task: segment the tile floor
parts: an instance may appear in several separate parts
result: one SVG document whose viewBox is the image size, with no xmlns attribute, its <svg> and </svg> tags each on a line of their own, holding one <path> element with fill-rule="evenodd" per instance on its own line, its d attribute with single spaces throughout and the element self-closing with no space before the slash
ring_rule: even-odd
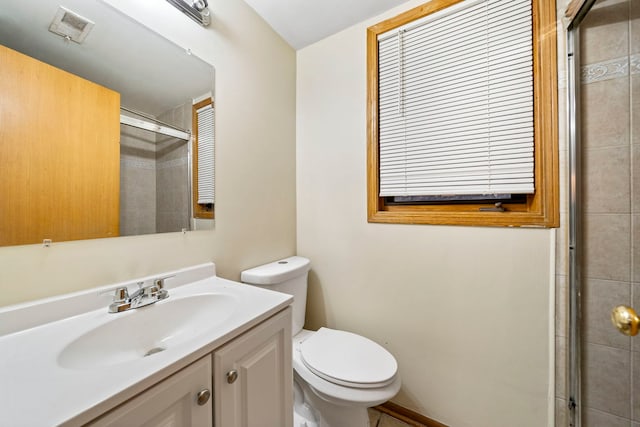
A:
<svg viewBox="0 0 640 427">
<path fill-rule="evenodd" d="M 373 409 L 368 409 L 370 422 L 370 427 L 420 427 L 424 425 L 420 424 L 409 424 Z"/>
</svg>

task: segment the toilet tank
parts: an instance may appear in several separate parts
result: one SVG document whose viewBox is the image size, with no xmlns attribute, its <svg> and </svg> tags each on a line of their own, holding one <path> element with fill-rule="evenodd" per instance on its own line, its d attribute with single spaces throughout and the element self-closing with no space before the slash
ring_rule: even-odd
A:
<svg viewBox="0 0 640 427">
<path fill-rule="evenodd" d="M 306 308 L 307 284 L 308 271 L 310 270 L 310 260 L 302 257 L 295 256 L 246 270 L 241 273 L 241 281 L 244 283 L 287 294 L 293 295 L 294 299 L 293 305 L 292 332 L 294 336 L 302 330 L 304 324 Z"/>
</svg>

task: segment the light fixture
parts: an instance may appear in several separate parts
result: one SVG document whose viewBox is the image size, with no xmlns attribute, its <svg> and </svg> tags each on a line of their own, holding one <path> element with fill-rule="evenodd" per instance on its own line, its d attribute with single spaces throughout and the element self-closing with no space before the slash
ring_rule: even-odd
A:
<svg viewBox="0 0 640 427">
<path fill-rule="evenodd" d="M 171 4 L 190 18 L 206 28 L 210 23 L 210 13 L 207 0 L 166 0 Z"/>
<path fill-rule="evenodd" d="M 83 42 L 94 25 L 94 22 L 70 10 L 60 6 L 48 30 L 63 37 L 67 40 L 71 40 L 79 44 Z"/>
</svg>

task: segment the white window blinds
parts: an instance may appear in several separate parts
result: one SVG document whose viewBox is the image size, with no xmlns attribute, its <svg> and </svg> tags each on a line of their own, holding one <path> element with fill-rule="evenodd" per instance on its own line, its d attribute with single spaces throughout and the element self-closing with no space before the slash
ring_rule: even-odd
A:
<svg viewBox="0 0 640 427">
<path fill-rule="evenodd" d="M 198 139 L 197 144 L 197 204 L 213 204 L 215 192 L 214 179 L 214 109 L 212 103 L 200 108 L 196 111 L 197 117 L 197 135 Z"/>
<path fill-rule="evenodd" d="M 531 0 L 475 0 L 466 1 L 378 36 L 380 196 L 408 196 L 494 194 L 498 193 L 529 194 L 534 192 L 534 177 L 532 25 Z"/>
</svg>

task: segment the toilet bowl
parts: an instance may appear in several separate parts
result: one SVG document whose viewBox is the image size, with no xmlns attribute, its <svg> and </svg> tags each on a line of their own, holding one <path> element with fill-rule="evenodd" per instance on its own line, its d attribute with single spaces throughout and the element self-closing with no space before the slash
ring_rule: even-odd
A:
<svg viewBox="0 0 640 427">
<path fill-rule="evenodd" d="M 396 360 L 386 349 L 369 339 L 353 333 L 326 328 L 313 331 L 303 330 L 307 288 L 307 279 L 310 263 L 308 259 L 301 257 L 292 257 L 244 271 L 241 275 L 241 282 L 294 295 L 292 340 L 294 379 L 294 427 L 369 427 L 367 408 L 386 402 L 398 393 L 401 383 Z"/>
</svg>

